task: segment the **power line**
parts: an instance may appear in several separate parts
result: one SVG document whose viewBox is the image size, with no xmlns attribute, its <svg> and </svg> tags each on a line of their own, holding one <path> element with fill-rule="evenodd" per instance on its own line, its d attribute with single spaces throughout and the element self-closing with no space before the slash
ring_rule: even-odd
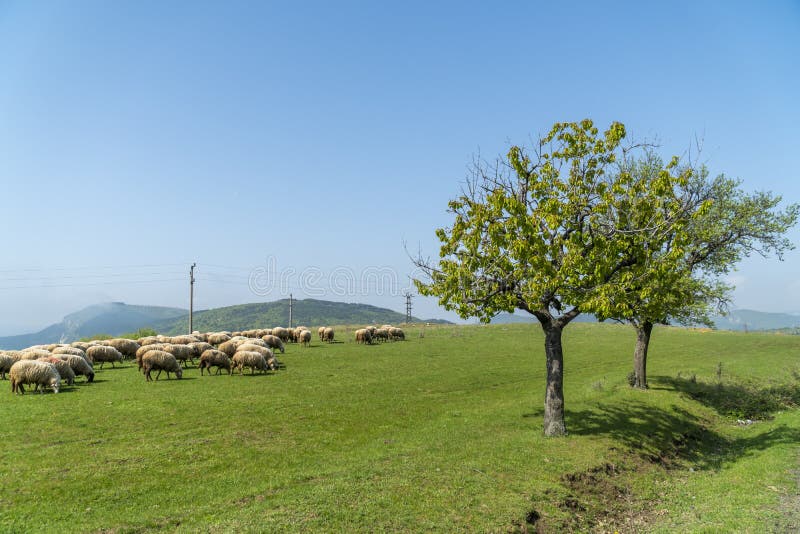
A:
<svg viewBox="0 0 800 534">
<path fill-rule="evenodd" d="M 170 278 L 172 279 L 144 280 L 128 281 L 128 280 L 105 282 L 98 282 L 79 284 L 49 284 L 33 285 L 11 286 L 0 286 L 0 290 L 25 289 L 53 288 L 72 287 L 80 287 L 106 285 L 118 285 L 139 284 L 156 283 L 169 282 L 183 280 L 183 278 Z"/>
<path fill-rule="evenodd" d="M 62 267 L 25 268 L 0 270 L 0 273 L 28 272 L 43 271 L 63 271 L 105 269 L 118 269 L 143 268 L 166 267 L 181 266 L 186 265 L 183 263 L 171 263 L 167 264 L 154 264 L 132 265 L 95 266 Z"/>
</svg>

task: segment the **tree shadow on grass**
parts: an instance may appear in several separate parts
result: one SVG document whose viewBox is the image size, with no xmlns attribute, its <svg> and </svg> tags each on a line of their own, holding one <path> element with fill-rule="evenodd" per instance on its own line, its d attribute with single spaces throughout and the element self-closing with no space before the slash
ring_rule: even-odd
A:
<svg viewBox="0 0 800 534">
<path fill-rule="evenodd" d="M 708 383 L 691 378 L 657 376 L 650 379 L 654 389 L 672 390 L 683 394 L 702 404 L 712 408 L 720 415 L 745 419 L 764 420 L 771 419 L 775 412 L 800 406 L 800 384 L 759 384 L 751 382 L 729 382 Z"/>
<path fill-rule="evenodd" d="M 783 425 L 766 432 L 733 438 L 725 436 L 708 428 L 706 421 L 674 404 L 668 411 L 643 402 L 631 401 L 623 404 L 599 405 L 595 410 L 570 411 L 567 415 L 567 427 L 573 435 L 609 436 L 648 461 L 668 467 L 684 467 L 688 464 L 697 469 L 718 469 L 725 463 L 735 461 L 754 452 L 768 449 L 778 444 L 800 442 L 800 430 Z"/>
</svg>

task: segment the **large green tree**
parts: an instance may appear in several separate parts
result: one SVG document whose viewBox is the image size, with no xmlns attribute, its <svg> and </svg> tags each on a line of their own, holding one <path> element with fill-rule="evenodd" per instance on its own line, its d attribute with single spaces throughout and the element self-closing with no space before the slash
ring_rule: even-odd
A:
<svg viewBox="0 0 800 534">
<path fill-rule="evenodd" d="M 576 123 L 558 123 L 529 150 L 513 145 L 505 158 L 491 164 L 478 162 L 462 193 L 448 204 L 455 222 L 435 232 L 441 243 L 438 262 L 419 257 L 415 262 L 427 279 L 414 281 L 422 295 L 438 296 L 440 304 L 464 317 L 476 317 L 486 322 L 499 312 L 520 309 L 536 316 L 545 334 L 546 383 L 544 409 L 544 433 L 549 436 L 566 434 L 564 414 L 562 330 L 582 311 L 609 315 L 622 285 L 630 284 L 632 269 L 640 263 L 669 262 L 677 252 L 668 251 L 655 257 L 646 245 L 662 233 L 671 232 L 680 245 L 685 219 L 680 201 L 674 193 L 688 181 L 688 173 L 678 172 L 676 159 L 660 169 L 654 180 L 643 181 L 630 172 L 618 172 L 617 160 L 630 157 L 629 148 L 624 148 L 625 127 L 617 122 L 601 133 L 589 119 Z M 624 218 L 635 212 L 639 222 L 648 220 L 647 225 L 629 224 Z M 619 208 L 627 202 L 633 203 L 632 211 Z"/>
<path fill-rule="evenodd" d="M 652 261 L 639 263 L 631 268 L 631 283 L 615 288 L 620 292 L 611 299 L 613 303 L 608 309 L 610 317 L 630 322 L 637 333 L 633 369 L 633 387 L 647 388 L 647 355 L 652 331 L 655 324 L 700 324 L 713 325 L 711 314 L 721 312 L 729 302 L 732 288 L 724 279 L 742 258 L 754 253 L 764 256 L 775 254 L 780 260 L 786 251 L 795 247 L 784 235 L 796 223 L 800 206 L 793 204 L 782 210 L 778 208 L 782 198 L 767 192 L 746 193 L 738 181 L 721 175 L 712 180 L 706 167 L 689 172 L 689 178 L 676 193 L 686 217 L 686 225 L 678 232 L 662 232 L 654 236 L 646 245 L 653 252 Z M 619 173 L 635 175 L 636 180 L 644 183 L 657 181 L 662 160 L 648 150 L 642 158 L 621 160 Z M 634 217 L 628 220 L 631 229 L 645 229 L 650 219 Z M 659 255 L 672 254 L 671 261 L 658 261 Z M 673 254 L 679 247 L 681 254 Z"/>
</svg>

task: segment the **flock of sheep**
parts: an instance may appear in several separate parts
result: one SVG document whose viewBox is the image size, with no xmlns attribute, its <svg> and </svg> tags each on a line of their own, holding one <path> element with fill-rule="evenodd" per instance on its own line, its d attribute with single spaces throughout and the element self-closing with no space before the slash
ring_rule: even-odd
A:
<svg viewBox="0 0 800 534">
<path fill-rule="evenodd" d="M 77 376 L 84 376 L 87 383 L 94 380 L 94 366 L 98 363 L 101 369 L 105 363 L 111 363 L 112 367 L 126 359 L 135 359 L 147 382 L 153 380 L 152 372 L 157 370 L 156 381 L 164 371 L 169 379 L 172 373 L 180 380 L 187 362 L 194 364 L 195 357 L 202 376 L 214 366 L 218 375 L 225 369 L 230 376 L 237 369 L 241 375 L 247 367 L 252 373 L 278 370 L 282 365 L 274 355 L 274 351 L 285 352 L 285 343 L 291 342 L 309 346 L 313 335 L 307 327 L 300 326 L 293 328 L 254 329 L 237 332 L 194 333 L 180 336 L 149 336 L 134 340 L 122 338 L 65 344 L 38 345 L 17 351 L 0 351 L 0 379 L 5 379 L 7 373 L 12 387 L 12 393 L 24 394 L 24 385 L 31 385 L 41 392 L 48 387 L 57 393 L 63 381 L 71 386 Z M 389 325 L 379 327 L 371 326 L 355 331 L 355 342 L 370 344 L 380 341 L 405 340 L 404 331 Z M 317 332 L 321 342 L 333 343 L 335 333 L 332 327 L 320 327 Z"/>
</svg>

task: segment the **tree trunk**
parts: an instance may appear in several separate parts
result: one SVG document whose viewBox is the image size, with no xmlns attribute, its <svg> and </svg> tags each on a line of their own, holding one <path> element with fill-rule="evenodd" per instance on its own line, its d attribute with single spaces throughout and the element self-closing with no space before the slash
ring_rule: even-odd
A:
<svg viewBox="0 0 800 534">
<path fill-rule="evenodd" d="M 563 356 L 561 340 L 562 332 L 562 326 L 556 326 L 552 324 L 542 326 L 545 332 L 545 346 L 547 369 L 545 401 L 544 406 L 544 435 L 549 436 L 558 436 L 567 435 L 564 416 L 563 373 Z"/>
<path fill-rule="evenodd" d="M 653 328 L 653 323 L 646 321 L 633 325 L 637 333 L 637 340 L 634 355 L 634 380 L 633 387 L 643 389 L 648 389 L 646 370 L 647 356 L 651 333 Z"/>
</svg>

